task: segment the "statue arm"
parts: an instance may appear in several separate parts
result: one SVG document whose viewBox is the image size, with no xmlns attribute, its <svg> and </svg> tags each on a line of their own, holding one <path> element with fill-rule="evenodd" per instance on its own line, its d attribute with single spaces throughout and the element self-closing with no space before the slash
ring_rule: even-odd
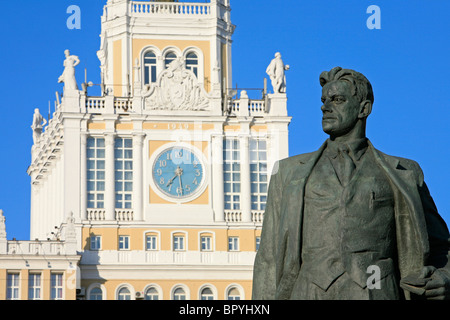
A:
<svg viewBox="0 0 450 320">
<path fill-rule="evenodd" d="M 279 161 L 274 167 L 277 173 L 272 175 L 269 187 L 268 196 L 261 236 L 261 241 L 259 249 L 255 259 L 253 279 L 253 300 L 271 300 L 275 299 L 276 287 L 276 260 L 277 236 L 279 221 L 281 197 L 282 193 L 282 186 L 279 167 Z"/>
<path fill-rule="evenodd" d="M 427 264 L 422 271 L 422 278 L 430 278 L 425 287 L 425 296 L 429 299 L 450 299 L 450 236 L 448 228 L 445 222 L 438 212 L 437 208 L 426 184 L 423 178 L 423 173 L 419 166 L 419 178 L 418 189 L 423 206 L 427 228 L 430 251 Z"/>
</svg>

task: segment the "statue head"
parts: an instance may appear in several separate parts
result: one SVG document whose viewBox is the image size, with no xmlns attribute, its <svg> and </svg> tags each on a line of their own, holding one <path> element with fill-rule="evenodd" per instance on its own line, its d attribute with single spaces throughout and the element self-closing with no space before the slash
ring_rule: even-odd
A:
<svg viewBox="0 0 450 320">
<path fill-rule="evenodd" d="M 321 108 L 323 113 L 322 125 L 324 131 L 332 137 L 337 137 L 351 134 L 355 129 L 359 131 L 359 134 L 365 134 L 366 119 L 371 113 L 374 97 L 372 87 L 370 83 L 365 76 L 356 71 L 339 67 L 336 67 L 331 70 L 320 75 L 320 83 L 322 87 L 322 100 L 323 104 Z"/>
<path fill-rule="evenodd" d="M 67 48 L 64 52 L 65 56 L 68 57 L 70 56 L 70 52 Z"/>
</svg>

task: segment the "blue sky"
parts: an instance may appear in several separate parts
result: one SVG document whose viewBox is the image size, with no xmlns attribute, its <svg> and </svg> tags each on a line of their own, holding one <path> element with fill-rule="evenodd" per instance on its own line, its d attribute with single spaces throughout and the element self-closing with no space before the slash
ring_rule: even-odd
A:
<svg viewBox="0 0 450 320">
<path fill-rule="evenodd" d="M 426 181 L 440 213 L 450 223 L 450 170 L 448 166 L 450 155 L 448 89 L 450 85 L 450 18 L 450 0 L 340 0 L 307 1 L 303 0 L 232 0 L 232 21 L 236 26 L 233 45 L 233 84 L 243 88 L 262 88 L 266 68 L 276 51 L 282 52 L 283 60 L 292 67 L 287 73 L 288 112 L 293 118 L 290 128 L 290 155 L 317 150 L 327 137 L 321 130 L 321 88 L 319 84 L 319 74 L 336 66 L 354 69 L 366 75 L 374 87 L 375 99 L 374 110 L 368 121 L 368 135 L 375 147 L 388 154 L 414 159 L 422 166 Z M 99 84 L 99 63 L 96 54 L 100 44 L 100 18 L 105 0 L 24 0 L 20 1 L 3 1 L 0 13 L 0 32 L 3 42 L 0 52 L 0 77 L 2 121 L 0 128 L 0 207 L 6 214 L 8 238 L 29 239 L 30 181 L 26 171 L 31 159 L 32 132 L 30 128 L 34 108 L 38 107 L 45 117 L 48 112 L 48 101 L 55 101 L 55 91 L 62 91 L 62 86 L 56 82 L 63 69 L 64 50 L 69 49 L 81 58 L 77 76 L 79 84 L 84 78 L 83 70 L 87 67 L 89 80 Z M 70 30 L 66 27 L 67 9 L 71 4 L 81 7 L 81 30 Z M 377 5 L 381 10 L 381 30 L 369 30 L 365 24 L 369 16 L 366 11 L 370 5 Z"/>
</svg>

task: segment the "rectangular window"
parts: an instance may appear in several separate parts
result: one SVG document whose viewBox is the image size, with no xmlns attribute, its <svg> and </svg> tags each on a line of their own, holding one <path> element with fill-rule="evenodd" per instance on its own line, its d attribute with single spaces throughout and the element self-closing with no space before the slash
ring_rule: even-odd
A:
<svg viewBox="0 0 450 320">
<path fill-rule="evenodd" d="M 228 240 L 228 250 L 231 251 L 239 251 L 239 237 L 229 237 Z"/>
<path fill-rule="evenodd" d="M 104 208 L 105 194 L 105 140 L 102 138 L 91 138 L 93 137 L 87 139 L 87 192 L 88 202 L 87 204 L 88 208 L 102 209 Z"/>
<path fill-rule="evenodd" d="M 157 236 L 153 235 L 147 235 L 146 240 L 146 250 L 153 251 L 153 250 L 157 250 Z"/>
<path fill-rule="evenodd" d="M 212 251 L 212 237 L 210 236 L 202 236 L 201 239 L 201 251 Z"/>
<path fill-rule="evenodd" d="M 41 274 L 29 274 L 28 289 L 28 299 L 31 300 L 41 300 Z"/>
<path fill-rule="evenodd" d="M 101 236 L 91 236 L 90 239 L 90 250 L 101 250 Z"/>
<path fill-rule="evenodd" d="M 177 235 L 173 237 L 173 247 L 174 251 L 184 251 L 185 249 L 185 237 L 183 236 Z"/>
<path fill-rule="evenodd" d="M 7 276 L 7 300 L 18 300 L 20 299 L 19 295 L 20 283 L 20 273 L 8 273 Z"/>
<path fill-rule="evenodd" d="M 224 142 L 223 153 L 224 163 L 223 167 L 224 175 L 224 206 L 225 210 L 240 210 L 241 175 L 240 174 L 241 170 L 240 159 L 240 143 L 238 139 L 225 139 Z"/>
<path fill-rule="evenodd" d="M 250 166 L 251 188 L 251 198 L 252 210 L 260 211 L 265 210 L 266 203 L 267 197 L 268 186 L 267 165 L 267 150 L 266 141 L 261 139 L 251 139 L 249 148 L 250 150 Z"/>
<path fill-rule="evenodd" d="M 119 250 L 129 250 L 129 246 L 130 238 L 129 236 L 119 236 Z"/>
<path fill-rule="evenodd" d="M 63 298 L 63 274 L 61 273 L 52 273 L 51 276 L 51 300 L 62 300 Z"/>
<path fill-rule="evenodd" d="M 132 209 L 133 176 L 133 146 L 132 139 L 117 138 L 115 141 L 114 155 L 115 153 L 115 207 L 118 209 Z"/>
<path fill-rule="evenodd" d="M 261 238 L 262 237 L 256 237 L 256 251 L 258 251 L 260 246 Z"/>
</svg>

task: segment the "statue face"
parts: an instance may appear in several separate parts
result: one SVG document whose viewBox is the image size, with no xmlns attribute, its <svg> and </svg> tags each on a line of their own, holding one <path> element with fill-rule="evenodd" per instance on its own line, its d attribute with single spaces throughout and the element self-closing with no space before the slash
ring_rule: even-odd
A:
<svg viewBox="0 0 450 320">
<path fill-rule="evenodd" d="M 323 104 L 321 108 L 322 112 L 323 112 L 322 125 L 324 132 L 333 137 L 336 137 L 344 135 L 348 133 L 353 129 L 359 118 L 358 116 L 360 112 L 360 104 L 356 97 L 352 93 L 351 86 L 352 85 L 345 81 L 335 81 L 326 84 L 322 90 L 322 100 Z"/>
</svg>

